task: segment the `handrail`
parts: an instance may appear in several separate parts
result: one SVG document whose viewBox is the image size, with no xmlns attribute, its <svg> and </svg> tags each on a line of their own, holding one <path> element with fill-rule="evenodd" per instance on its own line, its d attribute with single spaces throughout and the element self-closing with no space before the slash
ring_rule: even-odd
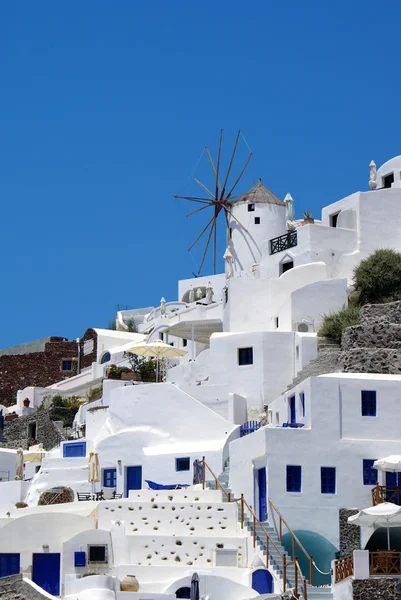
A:
<svg viewBox="0 0 401 600">
<path fill-rule="evenodd" d="M 206 462 L 203 456 L 201 461 L 195 460 L 195 484 L 202 483 L 202 489 L 205 489 L 206 477 L 206 468 L 210 472 L 215 481 L 215 489 L 221 488 L 227 498 L 228 502 L 240 503 L 240 515 L 241 529 L 244 529 L 245 511 L 246 506 L 252 518 L 252 525 L 253 547 L 256 548 L 256 524 L 259 524 L 265 535 L 266 549 L 266 569 L 269 565 L 269 544 L 272 544 L 282 561 L 283 587 L 283 591 L 286 592 L 287 582 L 287 568 L 294 564 L 295 572 L 295 591 L 293 595 L 298 599 L 298 576 L 303 581 L 303 592 L 304 600 L 307 600 L 307 587 L 306 580 L 301 571 L 297 558 L 294 553 L 292 561 L 288 562 L 286 553 L 283 553 L 272 538 L 249 504 L 245 499 L 243 494 L 238 498 L 232 498 L 230 493 L 226 491 L 212 470 Z M 201 465 L 202 481 L 199 481 L 199 465 Z"/>
<path fill-rule="evenodd" d="M 313 557 L 309 554 L 293 531 L 283 517 L 278 509 L 274 504 L 270 498 L 268 500 L 270 507 L 275 511 L 279 518 L 279 538 L 281 543 L 283 538 L 282 525 L 284 524 L 291 536 L 292 546 L 292 557 L 295 558 L 295 544 L 297 544 L 304 554 L 306 558 L 309 562 L 309 568 L 310 572 L 309 581 L 312 586 L 313 584 L 313 568 L 314 564 Z"/>
</svg>

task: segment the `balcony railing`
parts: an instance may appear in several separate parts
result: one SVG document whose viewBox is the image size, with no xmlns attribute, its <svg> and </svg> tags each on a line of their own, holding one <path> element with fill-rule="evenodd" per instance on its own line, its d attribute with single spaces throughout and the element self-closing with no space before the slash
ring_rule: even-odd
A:
<svg viewBox="0 0 401 600">
<path fill-rule="evenodd" d="M 335 561 L 335 583 L 338 583 L 343 580 L 353 575 L 354 573 L 353 555 L 352 554 L 346 557 L 342 558 Z"/>
<path fill-rule="evenodd" d="M 372 490 L 372 503 L 374 506 L 385 502 L 390 502 L 399 506 L 401 506 L 401 487 L 389 486 L 384 486 L 376 485 Z"/>
<path fill-rule="evenodd" d="M 270 240 L 270 254 L 274 254 L 283 251 L 287 250 L 290 248 L 297 246 L 297 231 L 291 231 L 281 236 L 274 238 Z"/>
<path fill-rule="evenodd" d="M 401 575 L 401 552 L 381 551 L 377 552 L 369 552 L 369 562 L 370 574 L 371 576 L 396 575 Z"/>
</svg>

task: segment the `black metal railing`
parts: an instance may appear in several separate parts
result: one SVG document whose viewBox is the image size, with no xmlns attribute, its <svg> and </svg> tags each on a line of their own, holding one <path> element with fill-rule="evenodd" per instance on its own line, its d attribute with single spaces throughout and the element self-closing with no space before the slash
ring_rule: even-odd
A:
<svg viewBox="0 0 401 600">
<path fill-rule="evenodd" d="M 288 249 L 297 246 L 297 231 L 291 231 L 281 236 L 274 238 L 270 240 L 270 254 L 274 254 Z"/>
</svg>

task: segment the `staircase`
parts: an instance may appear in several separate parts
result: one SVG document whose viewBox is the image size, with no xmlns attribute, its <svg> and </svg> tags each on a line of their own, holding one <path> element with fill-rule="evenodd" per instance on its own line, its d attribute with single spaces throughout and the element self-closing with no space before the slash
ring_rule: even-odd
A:
<svg viewBox="0 0 401 600">
<path fill-rule="evenodd" d="M 278 536 L 274 528 L 270 526 L 268 520 L 263 523 L 264 529 L 268 532 L 269 536 L 277 548 L 274 547 L 273 543 L 269 543 L 269 567 L 278 578 L 283 580 L 283 574 L 282 559 L 279 553 L 286 555 L 288 563 L 292 560 L 282 545 Z M 308 600 L 333 600 L 333 594 L 331 586 L 314 587 L 308 583 L 307 590 Z M 230 467 L 228 458 L 224 469 L 218 478 L 219 482 L 230 496 L 234 497 L 233 493 L 229 486 L 230 475 Z M 266 536 L 260 524 L 256 523 L 256 541 L 261 553 L 266 558 Z M 286 584 L 289 589 L 295 587 L 295 569 L 294 565 L 289 565 L 286 570 Z M 251 537 L 252 534 L 252 519 L 245 514 L 244 527 Z M 215 487 L 215 482 L 208 481 L 205 486 L 213 490 Z M 228 499 L 223 493 L 223 501 L 227 503 Z M 239 513 L 238 518 L 241 518 Z"/>
<path fill-rule="evenodd" d="M 307 364 L 296 376 L 287 388 L 288 391 L 309 377 L 321 375 L 328 373 L 338 372 L 342 370 L 339 359 L 341 352 L 341 347 L 339 342 L 323 337 L 317 337 L 317 350 L 318 356 Z"/>
</svg>

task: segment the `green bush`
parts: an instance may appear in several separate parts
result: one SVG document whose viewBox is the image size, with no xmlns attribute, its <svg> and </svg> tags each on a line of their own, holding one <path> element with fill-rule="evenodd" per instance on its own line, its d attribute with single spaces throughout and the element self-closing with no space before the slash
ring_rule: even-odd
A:
<svg viewBox="0 0 401 600">
<path fill-rule="evenodd" d="M 372 253 L 368 258 L 364 259 L 354 271 L 354 279 L 356 291 L 359 295 L 359 304 L 372 303 L 382 303 L 394 301 L 401 299 L 401 253 L 395 251 L 391 249 L 380 249 Z"/>
<path fill-rule="evenodd" d="M 342 332 L 348 327 L 358 324 L 359 320 L 359 307 L 352 305 L 344 308 L 337 312 L 333 312 L 324 316 L 322 325 L 318 332 L 318 336 L 325 337 L 336 340 L 341 340 Z"/>
<path fill-rule="evenodd" d="M 117 380 L 121 379 L 121 373 L 126 372 L 130 372 L 130 369 L 127 367 L 118 367 L 114 364 L 109 365 L 108 374 L 108 378 L 111 379 Z"/>
</svg>

